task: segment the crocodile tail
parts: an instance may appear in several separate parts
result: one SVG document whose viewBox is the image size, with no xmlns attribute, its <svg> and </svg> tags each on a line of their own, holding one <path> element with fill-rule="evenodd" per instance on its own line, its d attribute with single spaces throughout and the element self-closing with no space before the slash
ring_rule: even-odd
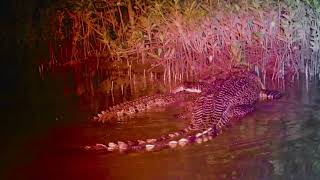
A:
<svg viewBox="0 0 320 180">
<path fill-rule="evenodd" d="M 259 99 L 262 101 L 272 100 L 275 99 L 279 99 L 283 97 L 283 94 L 281 92 L 274 90 L 270 90 L 264 89 L 260 91 Z"/>
<path fill-rule="evenodd" d="M 113 106 L 108 109 L 104 111 L 102 111 L 95 116 L 94 115 L 93 120 L 99 122 L 103 122 L 101 123 L 115 119 L 130 116 L 137 113 L 142 112 L 155 107 L 164 107 L 169 105 L 180 100 L 186 96 L 184 92 L 179 92 L 181 93 L 171 94 L 173 93 L 165 94 L 159 94 L 151 96 L 147 96 L 141 97 L 135 100 L 127 102 L 125 102 L 121 104 Z"/>
<path fill-rule="evenodd" d="M 111 142 L 110 142 L 106 144 L 97 144 L 93 146 L 85 146 L 84 148 L 87 150 L 99 150 L 104 149 L 110 151 L 114 151 L 118 149 L 120 151 L 126 151 L 132 149 L 139 149 L 139 146 L 142 146 L 141 147 L 147 144 L 159 144 L 163 142 L 178 138 L 194 130 L 193 129 L 191 126 L 189 126 L 181 130 L 173 132 L 166 135 L 163 135 L 157 138 L 153 138 L 141 140 L 120 141 L 115 142 L 117 143 Z"/>
<path fill-rule="evenodd" d="M 97 144 L 94 146 L 86 146 L 84 150 L 91 151 L 113 152 L 117 151 L 122 152 L 144 152 L 157 151 L 170 148 L 173 149 L 179 147 L 183 147 L 189 144 L 197 143 L 199 144 L 207 141 L 212 139 L 218 135 L 220 131 L 215 128 L 209 128 L 203 131 L 198 131 L 194 130 L 190 131 L 192 129 L 189 127 L 171 134 L 167 136 L 161 136 L 160 138 L 147 140 L 146 141 L 138 140 L 136 142 L 128 141 L 127 142 L 119 141 L 116 143 L 111 142 L 107 144 Z"/>
</svg>

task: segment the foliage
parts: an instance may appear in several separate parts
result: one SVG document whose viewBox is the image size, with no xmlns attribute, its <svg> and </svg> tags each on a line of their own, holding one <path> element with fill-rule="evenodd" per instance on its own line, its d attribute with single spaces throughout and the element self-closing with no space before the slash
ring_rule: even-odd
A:
<svg viewBox="0 0 320 180">
<path fill-rule="evenodd" d="M 69 0 L 62 8 L 57 9 L 54 15 L 54 25 L 50 26 L 54 32 L 55 40 L 62 43 L 58 52 L 52 51 L 52 58 L 55 58 L 55 62 L 86 61 L 99 58 L 105 61 L 125 61 L 130 68 L 135 64 L 144 64 L 151 71 L 157 67 L 164 67 L 164 81 L 180 80 L 192 77 L 203 76 L 208 73 L 213 73 L 230 67 L 234 64 L 242 63 L 254 66 L 263 75 L 264 79 L 269 75 L 274 79 L 284 79 L 288 77 L 297 77 L 301 71 L 306 74 L 307 78 L 319 74 L 319 49 L 320 45 L 319 26 L 319 1 L 307 0 L 263 1 L 259 0 L 225 1 L 205 1 L 179 0 L 167 1 L 155 0 L 151 1 L 139 0 L 132 1 L 128 0 L 114 1 Z"/>
</svg>

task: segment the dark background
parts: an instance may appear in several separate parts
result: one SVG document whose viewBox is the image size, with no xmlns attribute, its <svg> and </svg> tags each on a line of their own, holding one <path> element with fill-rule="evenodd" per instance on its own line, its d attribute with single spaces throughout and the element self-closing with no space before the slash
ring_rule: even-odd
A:
<svg viewBox="0 0 320 180">
<path fill-rule="evenodd" d="M 57 114 L 63 110 L 68 105 L 63 102 L 64 97 L 61 84 L 57 84 L 56 81 L 49 78 L 46 81 L 41 79 L 38 71 L 38 67 L 41 57 L 45 57 L 47 47 L 43 46 L 40 39 L 35 36 L 30 36 L 30 30 L 39 31 L 41 26 L 40 21 L 40 10 L 50 7 L 59 2 L 46 0 L 15 0 L 9 1 L 0 1 L 0 56 L 1 60 L 0 79 L 0 147 L 0 180 L 3 172 L 7 172 L 10 166 L 14 163 L 20 160 L 21 156 L 29 156 L 24 153 L 24 148 L 28 143 L 32 136 L 40 136 L 49 129 L 56 121 Z"/>
</svg>

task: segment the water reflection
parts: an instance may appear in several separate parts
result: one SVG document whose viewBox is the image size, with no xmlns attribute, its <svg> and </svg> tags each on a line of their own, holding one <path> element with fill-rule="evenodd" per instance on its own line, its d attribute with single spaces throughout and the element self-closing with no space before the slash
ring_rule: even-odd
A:
<svg viewBox="0 0 320 180">
<path fill-rule="evenodd" d="M 320 148 L 319 144 L 320 138 L 320 100 L 319 87 L 315 84 L 309 88 L 309 93 L 305 93 L 305 88 L 296 84 L 286 86 L 287 97 L 277 101 L 259 104 L 256 111 L 248 116 L 240 122 L 235 122 L 231 128 L 227 131 L 208 143 L 191 146 L 185 148 L 151 153 L 117 154 L 91 154 L 81 153 L 76 150 L 78 146 L 99 142 L 111 141 L 117 139 L 135 139 L 145 137 L 153 137 L 185 126 L 186 122 L 175 119 L 177 112 L 182 111 L 180 106 L 171 107 L 155 112 L 146 112 L 131 119 L 100 125 L 88 122 L 84 119 L 75 120 L 66 124 L 59 124 L 51 129 L 40 139 L 30 141 L 34 143 L 26 149 L 25 154 L 33 154 L 33 158 L 25 162 L 16 161 L 14 167 L 10 172 L 9 179 L 120 179 L 191 179 L 272 179 L 320 179 Z M 82 104 L 79 108 L 87 105 L 87 115 L 96 113 L 110 103 L 110 96 L 99 94 L 94 96 L 84 96 L 77 102 Z M 127 99 L 118 94 L 115 98 L 119 102 Z"/>
</svg>

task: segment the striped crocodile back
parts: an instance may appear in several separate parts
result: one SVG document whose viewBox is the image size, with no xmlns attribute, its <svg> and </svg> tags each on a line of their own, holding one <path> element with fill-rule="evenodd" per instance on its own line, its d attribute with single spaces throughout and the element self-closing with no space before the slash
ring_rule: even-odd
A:
<svg viewBox="0 0 320 180">
<path fill-rule="evenodd" d="M 188 144 L 205 142 L 213 138 L 220 133 L 220 129 L 227 125 L 233 118 L 241 118 L 243 117 L 254 109 L 254 104 L 258 101 L 261 94 L 265 96 L 273 96 L 276 98 L 280 98 L 279 93 L 274 91 L 265 90 L 259 78 L 255 74 L 248 71 L 239 71 L 239 73 L 231 72 L 226 78 L 216 79 L 213 84 L 207 83 L 207 89 L 198 94 L 199 96 L 194 103 L 192 114 L 193 118 L 190 125 L 182 130 L 176 131 L 166 135 L 158 136 L 158 138 L 145 139 L 139 140 L 119 141 L 116 143 L 110 142 L 106 144 L 97 144 L 93 146 L 86 146 L 83 148 L 87 151 L 91 150 L 96 151 L 102 150 L 106 152 L 111 152 L 117 150 L 120 152 L 129 152 L 152 151 L 168 148 L 175 148 L 178 146 L 183 147 Z"/>
<path fill-rule="evenodd" d="M 250 72 L 242 72 L 230 76 L 224 80 L 217 80 L 212 86 L 210 91 L 208 91 L 196 100 L 195 105 L 193 112 L 193 117 L 191 125 L 193 129 L 199 130 L 217 126 L 224 126 L 228 124 L 231 117 L 234 118 L 235 113 L 233 112 L 235 107 L 240 106 L 252 105 L 256 103 L 259 99 L 259 95 L 262 88 L 259 78 L 254 74 Z"/>
</svg>

